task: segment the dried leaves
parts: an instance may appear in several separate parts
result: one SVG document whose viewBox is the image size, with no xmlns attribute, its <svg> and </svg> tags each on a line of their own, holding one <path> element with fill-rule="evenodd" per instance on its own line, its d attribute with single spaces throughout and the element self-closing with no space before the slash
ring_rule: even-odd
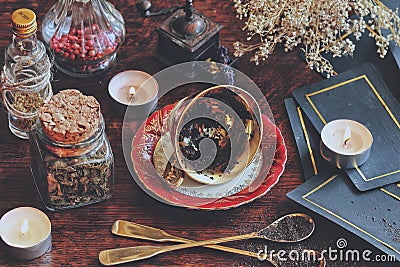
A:
<svg viewBox="0 0 400 267">
<path fill-rule="evenodd" d="M 62 209 L 76 206 L 80 206 L 98 202 L 111 197 L 113 193 L 113 160 L 106 142 L 101 140 L 103 143 L 99 149 L 90 155 L 83 155 L 82 157 L 61 159 L 50 153 L 45 155 L 45 161 L 46 177 L 44 181 L 45 185 L 47 179 L 47 188 L 43 190 L 48 196 L 48 205 L 56 209 Z"/>
</svg>

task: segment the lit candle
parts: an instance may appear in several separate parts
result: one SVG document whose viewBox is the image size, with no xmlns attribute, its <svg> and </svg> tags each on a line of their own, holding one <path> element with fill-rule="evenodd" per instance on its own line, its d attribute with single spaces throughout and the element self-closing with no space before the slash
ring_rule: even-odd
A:
<svg viewBox="0 0 400 267">
<path fill-rule="evenodd" d="M 10 211 L 3 215 L 0 221 L 0 235 L 5 247 L 6 251 L 13 257 L 20 260 L 30 260 L 39 257 L 49 250 L 51 245 L 51 224 L 47 216 L 41 211 L 37 209 L 29 207 L 20 207 Z"/>
<path fill-rule="evenodd" d="M 365 163 L 369 157 L 370 152 L 373 141 L 372 135 L 368 129 L 362 124 L 352 120 L 341 119 L 332 121 L 325 125 L 321 132 L 321 153 L 323 158 L 339 168 L 344 168 L 346 169 L 358 167 Z"/>
<path fill-rule="evenodd" d="M 108 85 L 108 90 L 111 97 L 114 101 L 115 111 L 121 110 L 125 115 L 128 114 L 130 118 L 137 119 L 146 117 L 156 108 L 158 99 L 158 84 L 155 78 L 149 74 L 141 71 L 133 70 L 129 70 L 116 74 L 110 81 Z"/>
</svg>

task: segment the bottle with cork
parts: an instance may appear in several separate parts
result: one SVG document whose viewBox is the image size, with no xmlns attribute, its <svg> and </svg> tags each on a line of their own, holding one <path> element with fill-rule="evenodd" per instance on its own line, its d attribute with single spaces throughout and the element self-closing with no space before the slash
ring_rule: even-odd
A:
<svg viewBox="0 0 400 267">
<path fill-rule="evenodd" d="M 11 16 L 12 28 L 12 42 L 5 48 L 5 64 L 3 68 L 1 80 L 1 89 L 3 102 L 8 112 L 8 120 L 9 128 L 14 135 L 23 139 L 29 139 L 29 133 L 37 118 L 39 108 L 47 98 L 52 97 L 51 76 L 51 61 L 46 53 L 46 49 L 43 43 L 37 39 L 36 33 L 37 29 L 36 15 L 31 9 L 22 8 L 14 11 Z"/>
</svg>

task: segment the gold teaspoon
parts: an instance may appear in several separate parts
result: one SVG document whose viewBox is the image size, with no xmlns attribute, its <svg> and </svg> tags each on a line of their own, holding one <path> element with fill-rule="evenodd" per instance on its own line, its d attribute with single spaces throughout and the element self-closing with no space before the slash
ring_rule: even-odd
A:
<svg viewBox="0 0 400 267">
<path fill-rule="evenodd" d="M 283 216 L 266 227 L 256 232 L 236 236 L 220 238 L 196 242 L 192 242 L 184 244 L 160 247 L 156 246 L 141 246 L 104 250 L 99 253 L 99 260 L 104 265 L 112 265 L 145 259 L 149 258 L 162 253 L 186 248 L 210 245 L 214 245 L 220 243 L 232 241 L 259 238 L 277 242 L 298 242 L 307 238 L 313 233 L 315 226 L 313 219 L 307 215 L 298 213 Z M 158 230 L 157 234 L 152 234 L 145 239 L 157 241 L 158 239 L 167 237 L 166 241 L 173 237 L 161 230 L 157 229 Z M 132 233 L 126 232 L 124 236 L 140 238 L 141 233 L 134 232 Z M 300 233 L 296 230 L 301 226 L 307 230 Z"/>
<path fill-rule="evenodd" d="M 112 226 L 112 233 L 116 235 L 121 236 L 159 242 L 171 242 L 190 243 L 195 241 L 172 235 L 167 233 L 163 230 L 127 221 L 121 220 L 116 220 Z M 217 245 L 207 245 L 205 247 L 227 252 L 234 253 L 260 259 L 261 256 L 257 253 L 249 251 L 228 247 Z M 264 259 L 268 261 L 274 266 L 277 267 L 280 266 L 274 261 L 268 257 Z"/>
</svg>

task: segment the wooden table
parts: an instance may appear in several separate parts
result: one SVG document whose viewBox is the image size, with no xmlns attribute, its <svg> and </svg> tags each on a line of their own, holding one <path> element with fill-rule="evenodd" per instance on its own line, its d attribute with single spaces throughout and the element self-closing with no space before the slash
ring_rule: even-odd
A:
<svg viewBox="0 0 400 267">
<path fill-rule="evenodd" d="M 107 91 L 107 85 L 112 76 L 124 70 L 135 69 L 153 74 L 165 68 L 154 56 L 156 45 L 156 27 L 167 17 L 160 17 L 143 20 L 136 11 L 134 1 L 116 0 L 111 1 L 122 13 L 125 19 L 127 32 L 126 40 L 119 52 L 116 64 L 105 73 L 97 77 L 81 79 L 72 78 L 55 71 L 53 83 L 54 92 L 67 88 L 78 88 L 86 94 L 95 96 L 99 101 L 106 121 L 107 131 L 115 157 L 115 195 L 111 200 L 88 206 L 59 212 L 46 211 L 36 190 L 29 167 L 29 155 L 28 142 L 17 138 L 9 132 L 6 112 L 0 112 L 1 127 L 0 132 L 0 215 L 17 206 L 31 206 L 44 210 L 52 221 L 52 250 L 40 258 L 30 262 L 18 262 L 11 259 L 0 249 L 0 266 L 99 266 L 98 253 L 104 249 L 137 245 L 154 244 L 150 242 L 129 239 L 113 236 L 110 231 L 111 224 L 119 218 L 161 228 L 173 234 L 199 240 L 234 235 L 255 230 L 266 225 L 282 215 L 294 212 L 304 212 L 310 214 L 316 221 L 316 232 L 307 240 L 299 244 L 296 248 L 312 248 L 318 250 L 326 249 L 330 246 L 335 248 L 337 239 L 346 238 L 351 249 L 372 249 L 376 255 L 380 253 L 369 244 L 356 236 L 288 199 L 285 194 L 303 183 L 302 171 L 294 140 L 283 102 L 294 89 L 319 81 L 324 78 L 308 68 L 298 55 L 299 50 L 285 54 L 279 46 L 269 60 L 257 66 L 249 62 L 249 55 L 239 59 L 237 68 L 249 76 L 262 90 L 272 109 L 276 124 L 282 131 L 288 151 L 288 159 L 285 171 L 278 184 L 264 196 L 251 203 L 226 211 L 195 211 L 166 205 L 155 200 L 141 190 L 130 175 L 123 155 L 121 133 L 123 118 L 112 109 L 112 101 Z M 258 260 L 202 248 L 196 248 L 164 254 L 151 259 L 131 264 L 135 266 L 266 266 Z M 207 0 L 194 2 L 198 10 L 225 27 L 221 30 L 221 43 L 232 50 L 232 43 L 237 39 L 243 40 L 245 35 L 241 30 L 243 23 L 236 18 L 232 1 Z M 0 2 L 0 48 L 0 57 L 4 58 L 4 48 L 11 41 L 10 16 L 12 11 L 20 7 L 27 7 L 36 11 L 40 26 L 44 15 L 50 8 L 54 1 L 37 0 L 13 1 Z M 228 244 L 238 248 L 257 251 L 267 245 L 269 249 L 280 249 L 286 246 L 260 241 L 250 240 Z M 188 94 L 187 88 L 173 93 L 159 101 L 159 108 L 176 101 Z M 329 261 L 327 266 L 377 266 L 373 263 Z M 159 8 L 180 4 L 184 1 L 153 1 L 154 7 Z"/>
</svg>

